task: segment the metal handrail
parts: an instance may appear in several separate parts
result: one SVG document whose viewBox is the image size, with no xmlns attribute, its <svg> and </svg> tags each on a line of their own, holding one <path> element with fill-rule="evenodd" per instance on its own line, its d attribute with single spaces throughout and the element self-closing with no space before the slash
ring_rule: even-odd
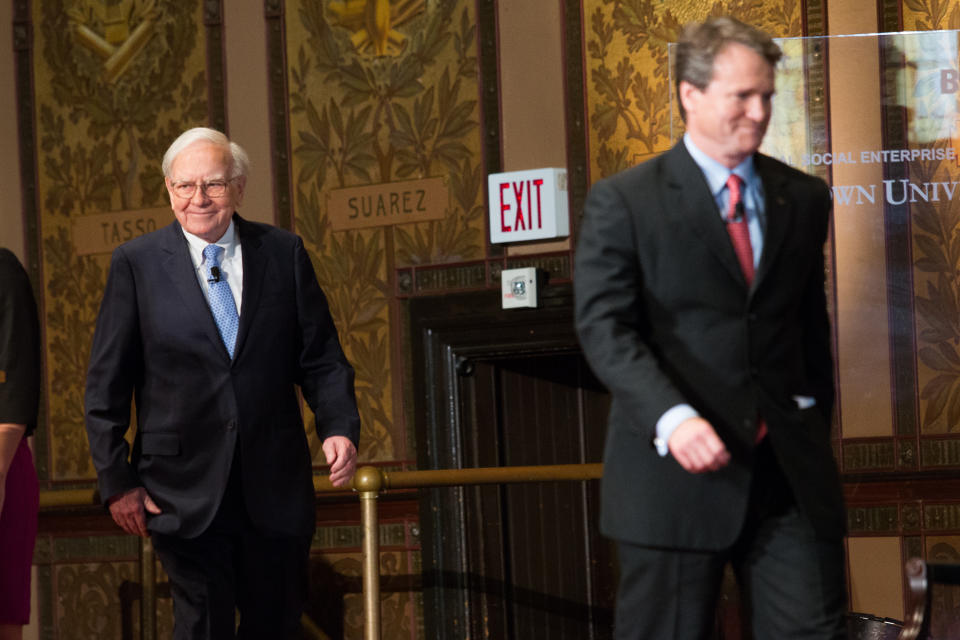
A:
<svg viewBox="0 0 960 640">
<path fill-rule="evenodd" d="M 380 640 L 380 634 L 379 530 L 376 500 L 382 490 L 487 484 L 507 484 L 537 482 L 599 479 L 602 475 L 603 464 L 580 464 L 479 468 L 413 471 L 389 471 L 367 465 L 358 469 L 353 480 L 352 487 L 359 494 L 361 502 L 361 524 L 363 532 L 363 549 L 362 564 L 364 611 L 364 640 Z M 336 490 L 326 477 L 315 478 L 315 487 L 319 493 Z"/>
<path fill-rule="evenodd" d="M 39 496 L 39 505 L 41 509 L 63 507 L 71 507 L 94 506 L 99 504 L 99 500 L 97 491 L 93 489 L 72 489 L 68 490 L 41 490 Z"/>
<path fill-rule="evenodd" d="M 364 606 L 364 640 L 381 640 L 380 622 L 379 529 L 377 502 L 380 493 L 385 490 L 492 484 L 508 484 L 555 481 L 581 481 L 599 479 L 602 475 L 603 465 L 598 463 L 579 464 L 502 467 L 413 471 L 388 471 L 371 465 L 358 468 L 350 487 L 335 488 L 326 476 L 314 477 L 314 488 L 319 493 L 342 492 L 351 489 L 358 493 L 361 506 L 361 526 L 363 534 L 362 561 L 362 574 Z M 141 539 L 140 552 L 140 572 L 142 583 L 141 618 L 141 640 L 153 640 L 156 636 L 156 597 L 153 549 L 149 538 Z M 40 507 L 45 508 L 88 506 L 98 504 L 97 493 L 89 490 L 40 491 Z"/>
</svg>

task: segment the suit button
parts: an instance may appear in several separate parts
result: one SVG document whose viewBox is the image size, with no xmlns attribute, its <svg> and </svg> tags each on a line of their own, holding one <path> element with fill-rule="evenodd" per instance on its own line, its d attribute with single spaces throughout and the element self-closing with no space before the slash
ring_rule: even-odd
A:
<svg viewBox="0 0 960 640">
<path fill-rule="evenodd" d="M 236 426 L 236 422 L 235 421 L 231 421 L 227 423 L 226 428 L 227 431 L 231 431 L 235 430 Z"/>
<path fill-rule="evenodd" d="M 757 314 L 752 312 L 748 314 L 748 321 L 752 323 L 757 321 Z"/>
<path fill-rule="evenodd" d="M 759 374 L 759 369 L 756 367 L 751 367 L 750 369 L 750 373 L 752 377 L 757 377 Z"/>
</svg>

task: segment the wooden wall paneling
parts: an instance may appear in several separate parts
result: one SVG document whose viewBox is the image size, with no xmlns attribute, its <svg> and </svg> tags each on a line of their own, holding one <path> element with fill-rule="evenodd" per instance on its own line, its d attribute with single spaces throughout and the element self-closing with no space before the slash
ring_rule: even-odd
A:
<svg viewBox="0 0 960 640">
<path fill-rule="evenodd" d="M 604 634 L 612 625 L 610 602 L 597 602 L 593 597 L 590 571 L 595 559 L 582 556 L 580 549 L 595 531 L 598 518 L 598 483 L 571 483 L 567 482 L 509 486 L 505 490 L 507 524 L 505 541 L 510 559 L 508 602 L 512 605 L 511 616 L 515 638 L 534 637 L 540 629 L 552 637 L 584 638 Z M 496 404 L 502 416 L 496 425 L 503 438 L 499 464 L 514 465 L 566 464 L 600 460 L 586 458 L 587 442 L 595 450 L 602 446 L 604 430 L 596 427 L 604 423 L 607 405 L 603 404 L 601 422 L 588 426 L 578 418 L 596 407 L 583 407 L 585 385 L 598 386 L 578 351 L 565 354 L 522 356 L 492 363 L 496 367 L 498 391 Z M 490 423 L 473 425 L 472 430 L 489 434 Z"/>
<path fill-rule="evenodd" d="M 584 58 L 584 50 L 583 7 L 581 2 L 566 2 L 558 0 L 563 3 L 563 58 L 566 72 L 564 84 L 566 112 L 567 160 L 570 226 L 571 230 L 571 253 L 575 246 L 576 234 L 582 214 L 582 210 L 590 181 L 586 105 L 586 64 Z"/>
<path fill-rule="evenodd" d="M 508 559 L 503 530 L 507 521 L 505 510 L 507 486 L 468 486 L 463 490 L 464 504 L 464 531 L 467 556 L 465 565 L 469 601 L 472 613 L 466 621 L 472 637 L 509 638 L 509 608 Z M 496 369 L 487 363 L 470 359 L 462 362 L 459 405 L 461 418 L 469 424 L 499 424 L 501 417 L 501 409 L 496 398 Z M 492 430 L 482 433 L 477 430 L 463 429 L 463 467 L 496 467 L 506 445 L 499 430 Z M 484 532 L 479 535 L 470 535 L 478 531 Z"/>
<path fill-rule="evenodd" d="M 462 458 L 461 433 L 455 428 L 459 409 L 455 393 L 460 372 L 468 373 L 471 365 L 467 359 L 456 352 L 449 335 L 452 325 L 446 318 L 469 315 L 477 304 L 489 309 L 498 300 L 495 292 L 470 295 L 448 295 L 441 298 L 414 298 L 407 301 L 406 306 L 411 343 L 413 411 L 417 445 L 417 466 L 421 469 L 460 468 L 468 464 Z M 465 629 L 468 622 L 468 586 L 464 572 L 458 571 L 468 554 L 463 533 L 465 520 L 463 488 L 449 488 L 423 492 L 421 507 L 422 568 L 424 592 L 425 630 L 428 638 L 455 638 L 458 629 Z"/>
<path fill-rule="evenodd" d="M 29 0 L 15 0 L 13 7 L 13 43 L 14 51 L 18 130 L 20 134 L 18 141 L 18 149 L 21 183 L 22 212 L 26 244 L 26 268 L 34 283 L 40 283 L 39 221 L 37 199 L 37 167 L 35 130 L 34 126 L 35 100 L 33 84 L 33 27 Z M 38 305 L 43 297 L 37 295 Z"/>
<path fill-rule="evenodd" d="M 827 23 L 826 0 L 802 0 L 802 14 L 803 22 L 801 35 L 805 37 L 818 36 L 822 36 L 828 34 Z"/>
<path fill-rule="evenodd" d="M 288 94 L 286 75 L 286 50 L 284 6 L 284 0 L 264 0 L 264 9 L 267 26 L 267 38 L 269 78 L 268 101 L 272 160 L 274 201 L 276 224 L 285 229 L 293 229 L 292 206 L 292 185 L 291 181 Z"/>
<path fill-rule="evenodd" d="M 207 43 L 207 94 L 210 127 L 225 132 L 229 131 L 228 127 L 225 90 L 225 56 L 223 10 L 222 0 L 209 0 L 203 3 L 204 12 L 203 16 L 205 32 Z"/>
<path fill-rule="evenodd" d="M 907 203 L 895 204 L 886 199 L 883 211 L 883 224 L 887 246 L 886 263 L 888 290 L 888 322 L 890 327 L 891 383 L 894 425 L 894 435 L 912 439 L 918 434 L 918 420 L 916 356 L 916 344 L 913 290 L 913 263 L 910 216 L 912 207 Z M 908 131 L 910 118 L 906 112 L 907 106 L 899 103 L 897 75 L 902 66 L 904 53 L 896 49 L 888 39 L 880 39 L 881 78 L 882 142 L 884 149 L 909 149 Z M 908 178 L 906 163 L 884 163 L 883 179 L 898 181 Z"/>
<path fill-rule="evenodd" d="M 41 262 L 40 213 L 38 199 L 36 132 L 34 121 L 36 110 L 36 100 L 33 83 L 33 24 L 30 0 L 15 0 L 14 5 L 13 25 L 18 136 L 18 151 L 20 171 L 22 212 L 25 241 L 25 267 L 34 286 L 34 294 L 40 318 L 45 318 L 45 298 L 42 294 L 43 277 Z M 40 403 L 38 418 L 38 428 L 34 437 L 34 452 L 35 464 L 41 483 L 49 477 L 48 458 L 49 440 L 47 422 L 47 404 L 44 398 Z M 44 389 L 48 388 L 46 381 L 49 374 L 44 360 L 42 371 Z"/>
<path fill-rule="evenodd" d="M 902 30 L 903 25 L 902 4 L 902 0 L 877 0 L 878 10 L 879 32 L 897 32 Z"/>
<path fill-rule="evenodd" d="M 478 66 L 482 139 L 482 157 L 485 176 L 503 171 L 502 142 L 500 117 L 499 48 L 497 29 L 497 0 L 476 0 L 477 24 Z M 491 257 L 504 255 L 503 245 L 494 245 L 489 243 L 489 232 L 485 232 L 486 255 Z M 485 209 L 489 210 L 489 204 L 484 194 Z M 486 195 L 486 179 L 483 186 Z"/>
</svg>

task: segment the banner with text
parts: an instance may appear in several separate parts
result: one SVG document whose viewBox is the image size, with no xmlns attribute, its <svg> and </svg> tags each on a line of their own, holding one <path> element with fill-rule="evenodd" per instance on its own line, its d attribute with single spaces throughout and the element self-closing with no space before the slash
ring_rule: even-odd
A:
<svg viewBox="0 0 960 640">
<path fill-rule="evenodd" d="M 827 287 L 834 329 L 842 464 L 845 472 L 960 467 L 960 440 L 949 437 L 960 430 L 960 170 L 957 129 L 960 118 L 960 40 L 957 30 L 776 40 L 785 53 L 777 68 L 773 114 L 761 151 L 809 173 L 822 177 L 832 190 L 834 206 L 830 240 L 827 249 Z M 676 106 L 675 78 L 671 78 L 671 140 L 680 141 L 684 126 Z M 781 215 L 774 204 L 767 203 L 766 218 Z M 852 438 L 875 439 L 847 443 Z"/>
</svg>

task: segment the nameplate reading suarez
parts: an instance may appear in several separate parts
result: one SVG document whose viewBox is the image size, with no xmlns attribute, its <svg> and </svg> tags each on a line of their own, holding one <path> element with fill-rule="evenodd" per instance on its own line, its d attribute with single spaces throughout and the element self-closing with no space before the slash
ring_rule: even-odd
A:
<svg viewBox="0 0 960 640">
<path fill-rule="evenodd" d="M 434 177 L 417 180 L 386 183 L 334 190 L 327 195 L 328 215 L 333 231 L 339 231 L 438 220 L 445 217 L 449 204 L 449 197 L 444 177 Z"/>
</svg>

